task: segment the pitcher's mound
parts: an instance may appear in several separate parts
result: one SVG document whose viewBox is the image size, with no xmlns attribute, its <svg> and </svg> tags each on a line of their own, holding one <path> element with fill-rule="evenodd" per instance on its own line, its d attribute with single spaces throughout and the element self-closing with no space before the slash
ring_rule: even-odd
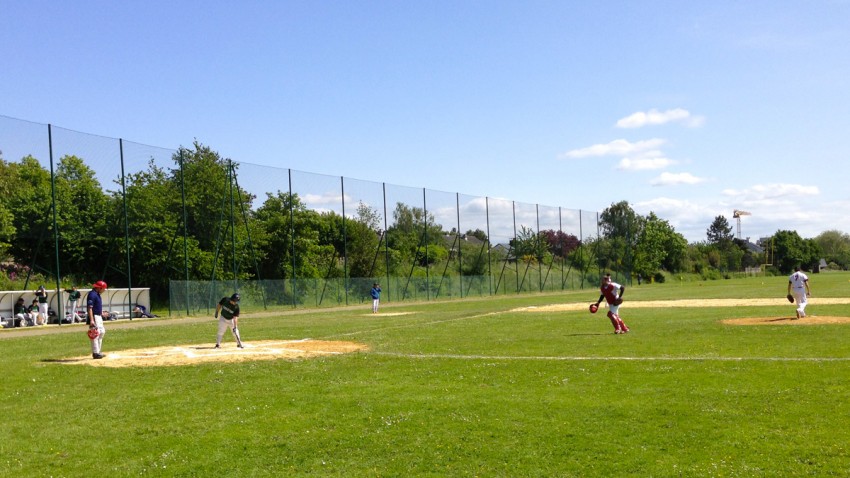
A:
<svg viewBox="0 0 850 478">
<path fill-rule="evenodd" d="M 226 342 L 217 350 L 213 345 L 188 345 L 111 351 L 105 350 L 105 358 L 96 360 L 89 356 L 72 358 L 58 361 L 64 363 L 108 367 L 131 367 L 193 365 L 203 363 L 215 363 L 264 360 L 310 358 L 320 356 L 336 355 L 366 350 L 366 345 L 344 341 L 325 341 L 308 339 L 283 341 L 259 341 L 245 342 L 243 349 L 238 348 L 234 342 Z"/>
<path fill-rule="evenodd" d="M 850 317 L 828 316 L 808 316 L 798 320 L 794 317 L 769 317 L 747 318 L 730 319 L 722 320 L 721 322 L 728 325 L 812 325 L 835 324 L 850 324 Z"/>
</svg>

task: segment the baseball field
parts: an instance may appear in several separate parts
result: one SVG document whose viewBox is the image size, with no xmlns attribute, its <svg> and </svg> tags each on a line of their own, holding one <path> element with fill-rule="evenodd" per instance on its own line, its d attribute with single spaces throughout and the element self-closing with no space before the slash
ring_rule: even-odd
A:
<svg viewBox="0 0 850 478">
<path fill-rule="evenodd" d="M 103 360 L 91 360 L 84 325 L 0 331 L 3 425 L 0 429 L 0 476 L 28 477 L 127 476 L 376 476 L 586 477 L 601 476 L 708 477 L 850 476 L 850 273 L 811 274 L 812 296 L 804 319 L 794 320 L 794 307 L 784 300 L 787 277 L 773 277 L 628 286 L 620 312 L 632 332 L 616 336 L 604 311 L 591 315 L 586 307 L 600 296 L 596 288 L 562 293 L 423 303 L 384 304 L 377 315 L 367 305 L 329 310 L 244 311 L 239 327 L 247 348 L 238 350 L 229 335 L 220 350 L 213 349 L 217 323 L 212 317 L 107 322 Z"/>
</svg>

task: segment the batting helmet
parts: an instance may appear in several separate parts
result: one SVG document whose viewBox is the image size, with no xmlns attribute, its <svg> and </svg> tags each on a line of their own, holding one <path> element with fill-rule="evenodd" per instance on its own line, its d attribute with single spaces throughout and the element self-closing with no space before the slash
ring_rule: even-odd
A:
<svg viewBox="0 0 850 478">
<path fill-rule="evenodd" d="M 107 283 L 101 279 L 93 284 L 93 288 L 107 289 L 108 287 Z"/>
<path fill-rule="evenodd" d="M 240 294 L 236 293 L 234 293 L 230 298 L 231 301 L 235 301 L 236 302 L 240 301 L 241 297 Z"/>
<path fill-rule="evenodd" d="M 89 328 L 87 333 L 88 337 L 92 340 L 96 339 L 99 335 L 97 328 L 91 327 L 93 328 Z"/>
<path fill-rule="evenodd" d="M 589 310 L 590 312 L 595 314 L 598 310 L 598 305 L 594 303 L 592 303 L 591 305 L 590 303 Z"/>
</svg>

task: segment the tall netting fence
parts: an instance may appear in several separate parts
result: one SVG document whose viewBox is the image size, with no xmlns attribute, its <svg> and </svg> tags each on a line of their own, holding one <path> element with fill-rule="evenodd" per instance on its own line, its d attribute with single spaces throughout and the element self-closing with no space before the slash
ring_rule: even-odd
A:
<svg viewBox="0 0 850 478">
<path fill-rule="evenodd" d="M 58 291 L 76 284 L 84 287 L 97 280 L 106 280 L 112 288 L 150 288 L 152 306 L 175 315 L 208 313 L 222 297 L 239 290 L 246 309 L 335 307 L 369 302 L 372 285 L 380 284 L 383 302 L 443 300 L 595 288 L 602 270 L 613 272 L 620 281 L 630 281 L 626 258 L 613 257 L 601 243 L 598 213 L 593 212 L 303 172 L 236 162 L 199 143 L 170 150 L 0 116 L 0 250 L 6 287 L 27 290 L 46 282 Z"/>
</svg>

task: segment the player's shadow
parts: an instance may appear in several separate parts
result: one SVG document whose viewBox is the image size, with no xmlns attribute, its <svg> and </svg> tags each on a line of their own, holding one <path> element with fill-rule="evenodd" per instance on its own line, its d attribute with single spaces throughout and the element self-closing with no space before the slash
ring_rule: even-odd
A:
<svg viewBox="0 0 850 478">
<path fill-rule="evenodd" d="M 60 363 L 69 364 L 85 362 L 92 360 L 90 357 L 84 357 L 82 358 L 73 358 L 51 359 L 44 359 L 40 361 L 43 363 Z"/>
<path fill-rule="evenodd" d="M 791 318 L 782 317 L 778 318 L 766 320 L 766 322 L 772 322 L 789 321 L 794 320 Z"/>
<path fill-rule="evenodd" d="M 615 335 L 612 333 L 575 333 L 571 334 L 565 334 L 565 336 L 570 337 L 591 336 L 596 336 Z"/>
</svg>

